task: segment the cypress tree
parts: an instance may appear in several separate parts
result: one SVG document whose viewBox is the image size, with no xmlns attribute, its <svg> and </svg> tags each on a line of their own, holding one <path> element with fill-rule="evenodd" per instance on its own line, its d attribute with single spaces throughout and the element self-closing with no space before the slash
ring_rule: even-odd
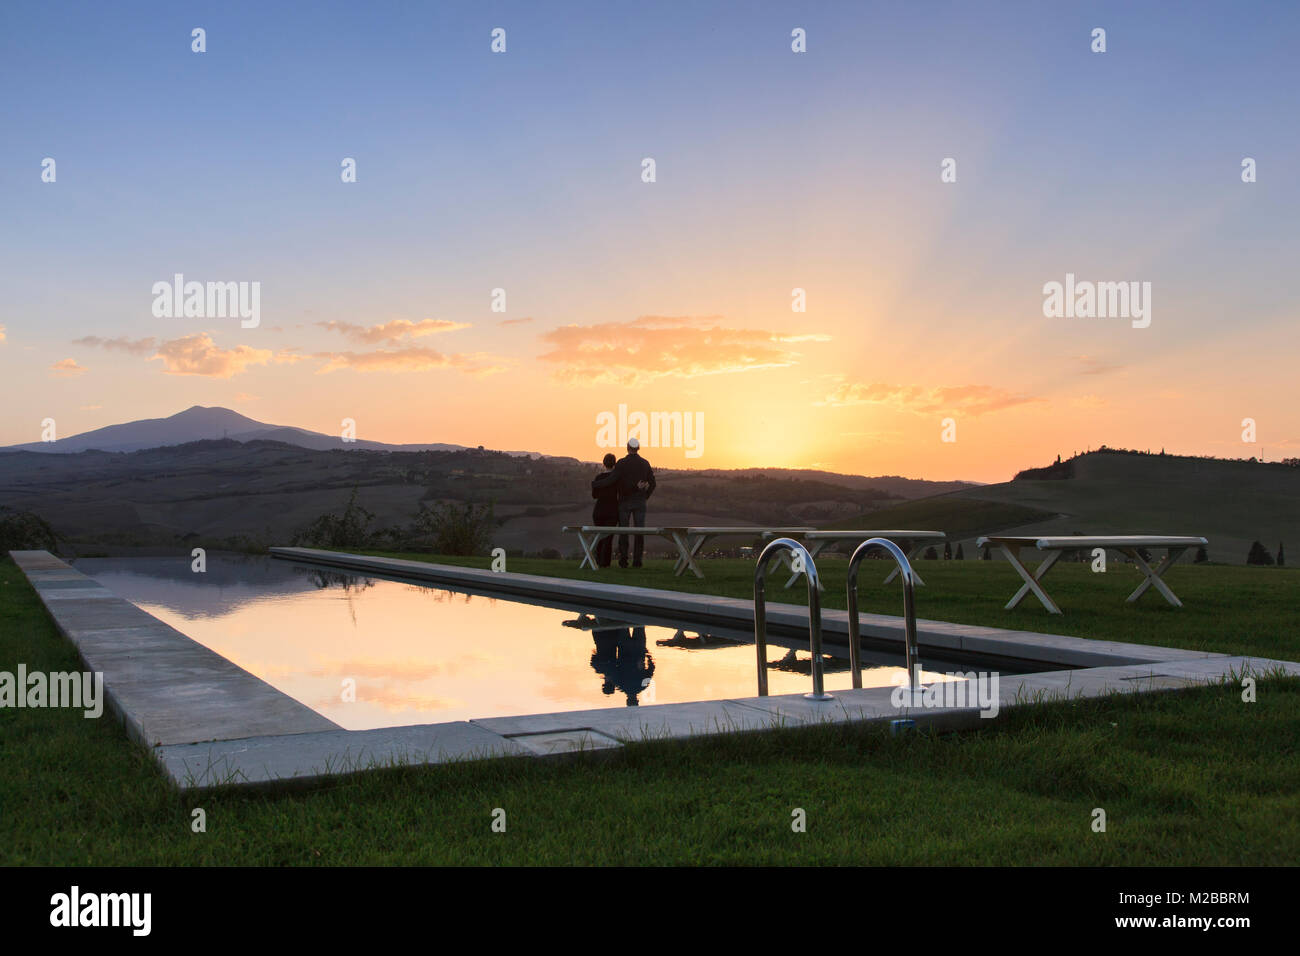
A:
<svg viewBox="0 0 1300 956">
<path fill-rule="evenodd" d="M 1246 563 L 1249 565 L 1270 566 L 1274 563 L 1274 559 L 1260 542 L 1257 539 L 1251 546 Z"/>
</svg>

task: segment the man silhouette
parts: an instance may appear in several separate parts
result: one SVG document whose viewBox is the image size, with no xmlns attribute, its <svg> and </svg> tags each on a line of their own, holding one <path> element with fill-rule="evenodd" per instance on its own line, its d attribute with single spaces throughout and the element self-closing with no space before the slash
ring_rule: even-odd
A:
<svg viewBox="0 0 1300 956">
<path fill-rule="evenodd" d="M 623 527 L 645 527 L 646 502 L 654 492 L 656 485 L 653 470 L 649 463 L 639 455 L 639 441 L 634 436 L 627 441 L 627 456 L 617 462 L 614 472 L 618 489 L 618 526 Z M 632 552 L 632 566 L 639 568 L 643 565 L 644 535 L 634 535 L 635 539 Z M 619 535 L 619 567 L 628 568 L 628 534 Z"/>
</svg>

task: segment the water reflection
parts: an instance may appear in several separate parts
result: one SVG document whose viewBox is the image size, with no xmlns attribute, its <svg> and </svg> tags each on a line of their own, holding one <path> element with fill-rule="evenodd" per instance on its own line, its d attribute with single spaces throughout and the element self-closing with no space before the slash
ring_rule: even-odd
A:
<svg viewBox="0 0 1300 956">
<path fill-rule="evenodd" d="M 807 676 L 811 679 L 812 667 L 812 657 L 810 653 L 791 647 L 779 660 L 766 662 L 769 671 L 779 671 Z M 830 655 L 823 655 L 823 670 L 825 674 L 836 673 L 848 673 L 850 668 L 847 658 Z"/>
<path fill-rule="evenodd" d="M 206 573 L 193 573 L 188 558 L 81 559 L 76 566 L 122 596 L 347 729 L 363 729 L 497 716 L 745 697 L 755 694 L 754 651 L 750 635 L 721 628 L 696 629 L 683 622 L 517 602 L 504 598 L 271 560 L 209 553 Z M 803 651 L 770 664 L 772 694 L 804 693 L 809 687 L 806 638 Z M 864 673 L 864 685 L 890 686 L 902 677 L 901 662 L 888 658 Z M 833 691 L 851 686 L 846 663 L 835 660 L 826 687 Z M 772 639 L 774 653 L 799 643 Z M 346 699 L 341 690 L 350 681 L 356 699 Z"/>
<path fill-rule="evenodd" d="M 645 627 L 614 627 L 591 630 L 596 647 L 591 657 L 591 667 L 605 678 L 601 690 L 606 696 L 621 692 L 625 695 L 627 706 L 638 706 L 639 696 L 650 684 L 655 668 L 652 656 L 648 653 Z"/>
<path fill-rule="evenodd" d="M 331 570 L 296 568 L 300 573 L 304 573 L 308 581 L 318 589 L 337 588 L 349 593 L 363 590 L 373 587 L 375 583 L 373 579 L 359 577 L 351 574 Z"/>
</svg>

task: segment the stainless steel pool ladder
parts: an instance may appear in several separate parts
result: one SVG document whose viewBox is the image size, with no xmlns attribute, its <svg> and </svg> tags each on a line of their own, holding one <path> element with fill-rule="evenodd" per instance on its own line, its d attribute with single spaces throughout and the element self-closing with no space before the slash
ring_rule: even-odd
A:
<svg viewBox="0 0 1300 956">
<path fill-rule="evenodd" d="M 898 573 L 903 585 L 906 668 L 909 676 L 909 689 L 913 694 L 918 690 L 920 665 L 918 657 L 914 602 L 914 589 L 916 576 L 905 553 L 894 542 L 877 536 L 862 542 L 855 550 L 849 563 L 847 574 L 847 600 L 850 666 L 854 688 L 861 688 L 860 653 L 860 631 L 857 595 L 857 581 L 860 565 L 868 553 L 874 549 L 882 549 L 892 556 L 898 567 Z"/>
<path fill-rule="evenodd" d="M 792 568 L 801 563 L 808 589 L 809 629 L 813 691 L 803 696 L 811 700 L 827 701 L 833 698 L 824 691 L 824 668 L 822 652 L 821 616 L 819 595 L 820 587 L 817 569 L 810 553 L 801 543 L 789 538 L 777 538 L 768 543 L 759 555 L 754 576 L 754 626 L 758 672 L 758 696 L 768 696 L 766 646 L 765 579 L 768 565 L 779 552 L 788 551 L 792 553 Z"/>
</svg>

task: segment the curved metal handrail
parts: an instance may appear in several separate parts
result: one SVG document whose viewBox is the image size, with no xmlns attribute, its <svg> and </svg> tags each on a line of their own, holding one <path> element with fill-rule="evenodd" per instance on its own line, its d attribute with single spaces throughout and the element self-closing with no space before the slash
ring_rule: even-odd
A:
<svg viewBox="0 0 1300 956">
<path fill-rule="evenodd" d="M 914 692 L 918 689 L 920 664 L 918 658 L 914 603 L 915 574 L 904 551 L 888 539 L 877 537 L 862 542 L 855 550 L 850 560 L 847 573 L 847 600 L 850 664 L 854 688 L 861 688 L 860 657 L 860 632 L 857 593 L 857 579 L 860 566 L 869 551 L 878 548 L 884 550 L 894 558 L 903 584 L 904 597 L 905 652 L 910 691 Z"/>
<path fill-rule="evenodd" d="M 768 564 L 781 551 L 790 551 L 801 560 L 808 587 L 810 649 L 812 656 L 813 692 L 803 695 L 808 699 L 822 701 L 833 699 L 824 690 L 821 617 L 819 593 L 820 587 L 818 573 L 811 554 L 802 544 L 790 538 L 778 538 L 769 542 L 763 549 L 758 558 L 754 576 L 754 623 L 758 670 L 758 696 L 768 696 L 766 648 L 765 578 Z"/>
</svg>

